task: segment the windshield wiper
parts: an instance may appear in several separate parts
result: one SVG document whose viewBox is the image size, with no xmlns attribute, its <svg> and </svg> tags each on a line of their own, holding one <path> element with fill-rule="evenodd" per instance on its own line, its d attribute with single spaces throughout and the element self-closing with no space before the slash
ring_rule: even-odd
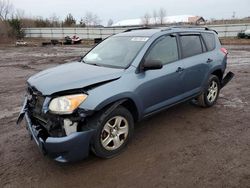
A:
<svg viewBox="0 0 250 188">
<path fill-rule="evenodd" d="M 82 61 L 83 62 L 86 64 L 97 66 L 103 66 L 101 64 L 93 63 L 89 63 Z"/>
<path fill-rule="evenodd" d="M 102 66 L 100 64 L 94 63 L 89 63 L 85 62 L 82 58 L 81 62 L 87 64 L 97 66 Z"/>
<path fill-rule="evenodd" d="M 90 65 L 98 66 L 102 66 L 100 64 L 94 63 L 90 63 Z"/>
<path fill-rule="evenodd" d="M 88 63 L 82 60 L 81 62 L 86 63 L 84 64 L 92 65 L 96 66 L 103 67 L 113 68 L 124 69 L 124 67 L 111 65 L 102 64 L 92 63 Z"/>
</svg>

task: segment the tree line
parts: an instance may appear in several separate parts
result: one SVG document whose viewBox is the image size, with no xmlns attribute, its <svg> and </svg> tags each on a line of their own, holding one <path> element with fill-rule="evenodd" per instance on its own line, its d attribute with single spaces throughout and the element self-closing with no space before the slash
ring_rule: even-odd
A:
<svg viewBox="0 0 250 188">
<path fill-rule="evenodd" d="M 55 14 L 52 15 L 48 18 L 39 17 L 29 18 L 25 16 L 25 12 L 22 10 L 15 9 L 12 3 L 8 0 L 0 0 L 0 38 L 7 37 L 23 38 L 24 37 L 24 33 L 22 29 L 22 28 L 29 27 L 94 27 L 101 26 L 102 21 L 97 14 L 90 12 L 86 12 L 84 16 L 79 20 L 78 20 L 70 13 L 62 20 Z M 107 26 L 111 26 L 113 24 L 113 20 L 111 19 L 107 22 Z"/>
<path fill-rule="evenodd" d="M 0 0 L 0 40 L 5 37 L 14 38 L 23 38 L 25 34 L 22 28 L 29 27 L 97 27 L 101 27 L 102 21 L 97 14 L 90 12 L 86 12 L 82 18 L 78 21 L 70 12 L 64 19 L 60 19 L 56 14 L 52 14 L 49 18 L 37 17 L 30 18 L 25 16 L 25 12 L 22 10 L 15 9 L 12 3 L 8 0 Z M 166 10 L 162 8 L 157 11 L 153 11 L 151 16 L 149 13 L 145 13 L 141 19 L 142 21 L 142 25 L 164 25 L 164 19 L 166 15 Z M 113 23 L 113 19 L 109 19 L 106 25 L 110 27 Z"/>
<path fill-rule="evenodd" d="M 38 17 L 34 18 L 24 18 L 23 20 L 26 28 L 27 27 L 92 27 L 101 26 L 101 19 L 95 14 L 91 12 L 86 12 L 85 16 L 82 17 L 79 21 L 75 18 L 74 18 L 72 14 L 70 13 L 66 16 L 64 20 L 62 20 L 54 14 L 51 17 L 47 18 Z"/>
</svg>

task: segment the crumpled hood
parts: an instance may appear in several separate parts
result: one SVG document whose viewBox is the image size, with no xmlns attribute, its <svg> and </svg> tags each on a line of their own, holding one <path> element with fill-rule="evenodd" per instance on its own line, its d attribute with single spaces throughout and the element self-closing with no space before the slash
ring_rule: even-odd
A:
<svg viewBox="0 0 250 188">
<path fill-rule="evenodd" d="M 84 87 L 118 78 L 121 76 L 124 71 L 123 69 L 119 69 L 111 68 L 89 65 L 85 63 L 79 62 L 72 62 L 74 63 L 69 63 L 52 68 L 42 71 L 32 76 L 28 79 L 28 83 L 33 87 L 34 87 L 44 95 L 50 95 L 57 92 L 69 90 L 74 89 L 84 88 Z"/>
</svg>

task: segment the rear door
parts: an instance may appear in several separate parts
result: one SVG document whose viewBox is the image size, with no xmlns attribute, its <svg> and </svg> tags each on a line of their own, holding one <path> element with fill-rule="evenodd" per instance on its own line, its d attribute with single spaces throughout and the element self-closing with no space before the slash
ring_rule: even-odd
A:
<svg viewBox="0 0 250 188">
<path fill-rule="evenodd" d="M 212 61 L 209 57 L 209 52 L 207 52 L 207 50 L 203 40 L 200 34 L 201 33 L 182 33 L 184 34 L 179 34 L 179 38 L 181 49 L 181 56 L 182 60 L 181 61 L 184 67 L 184 69 L 182 77 L 182 81 L 183 97 L 188 97 L 197 93 L 201 91 L 203 82 L 209 69 L 209 65 L 210 61 Z"/>
</svg>

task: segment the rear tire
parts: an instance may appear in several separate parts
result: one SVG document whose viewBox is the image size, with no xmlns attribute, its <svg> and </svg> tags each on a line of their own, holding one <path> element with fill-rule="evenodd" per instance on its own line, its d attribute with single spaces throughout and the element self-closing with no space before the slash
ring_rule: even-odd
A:
<svg viewBox="0 0 250 188">
<path fill-rule="evenodd" d="M 192 101 L 195 104 L 204 107 L 209 107 L 213 106 L 216 102 L 218 98 L 221 86 L 220 87 L 220 82 L 219 78 L 215 75 L 210 75 L 209 79 L 208 80 L 206 89 L 198 97 Z"/>
<path fill-rule="evenodd" d="M 90 121 L 91 127 L 95 127 L 96 131 L 96 132 L 93 138 L 92 146 L 92 150 L 95 154 L 97 156 L 103 158 L 111 158 L 117 155 L 123 151 L 132 137 L 134 129 L 134 122 L 133 117 L 129 111 L 125 108 L 121 106 L 119 106 L 111 112 L 107 114 L 105 111 L 100 113 Z"/>
</svg>

